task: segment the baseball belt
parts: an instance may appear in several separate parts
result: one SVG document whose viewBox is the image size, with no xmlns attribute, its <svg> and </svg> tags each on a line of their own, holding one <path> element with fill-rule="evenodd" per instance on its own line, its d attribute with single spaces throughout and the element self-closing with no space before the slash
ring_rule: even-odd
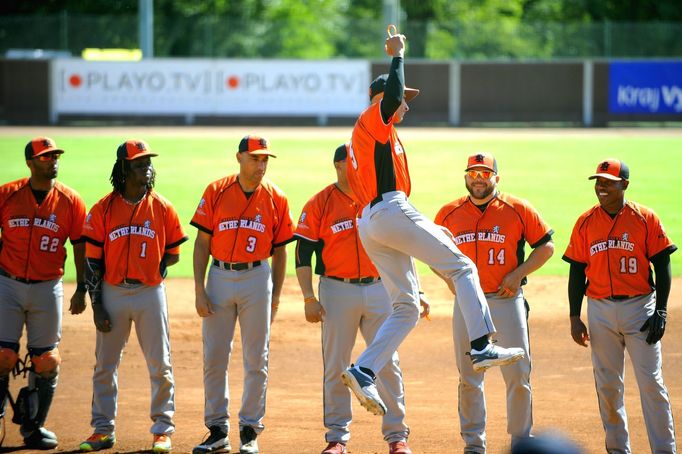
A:
<svg viewBox="0 0 682 454">
<path fill-rule="evenodd" d="M 37 280 L 27 279 L 11 275 L 11 274 L 7 273 L 4 269 L 0 268 L 0 276 L 3 276 L 17 281 L 26 284 L 33 284 L 37 283 L 46 282 L 45 280 Z"/>
<path fill-rule="evenodd" d="M 356 284 L 370 284 L 381 281 L 381 277 L 374 277 L 372 276 L 356 278 L 345 278 L 333 276 L 325 276 L 325 277 L 347 283 Z"/>
<path fill-rule="evenodd" d="M 261 261 L 260 260 L 252 262 L 232 262 L 234 263 L 227 262 L 223 262 L 217 259 L 213 259 L 213 265 L 224 270 L 239 271 L 251 269 L 257 267 L 261 265 Z"/>
</svg>

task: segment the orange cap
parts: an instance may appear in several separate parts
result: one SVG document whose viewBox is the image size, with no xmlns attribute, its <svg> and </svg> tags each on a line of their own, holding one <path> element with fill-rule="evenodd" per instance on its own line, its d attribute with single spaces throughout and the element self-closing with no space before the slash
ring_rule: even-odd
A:
<svg viewBox="0 0 682 454">
<path fill-rule="evenodd" d="M 259 136 L 251 135 L 247 135 L 240 141 L 238 151 L 240 152 L 244 152 L 255 155 L 266 155 L 275 157 L 277 156 L 268 150 L 269 142 L 264 138 Z"/>
<path fill-rule="evenodd" d="M 148 145 L 143 141 L 135 139 L 130 139 L 120 145 L 117 150 L 117 159 L 132 160 L 147 156 L 154 157 L 159 155 L 150 151 Z"/>
<path fill-rule="evenodd" d="M 51 138 L 47 137 L 38 137 L 33 139 L 26 145 L 25 150 L 25 159 L 28 160 L 44 154 L 50 153 L 54 153 L 63 154 L 64 150 L 57 148 L 56 143 Z"/>
<path fill-rule="evenodd" d="M 465 170 L 469 170 L 476 167 L 481 167 L 486 168 L 496 173 L 497 173 L 497 164 L 496 160 L 492 154 L 483 152 L 485 153 L 479 153 L 469 156 L 467 164 L 467 168 Z"/>
<path fill-rule="evenodd" d="M 595 179 L 600 177 L 616 181 L 625 180 L 629 180 L 629 168 L 624 162 L 614 158 L 609 158 L 598 164 L 595 174 L 591 175 L 588 179 Z"/>
</svg>

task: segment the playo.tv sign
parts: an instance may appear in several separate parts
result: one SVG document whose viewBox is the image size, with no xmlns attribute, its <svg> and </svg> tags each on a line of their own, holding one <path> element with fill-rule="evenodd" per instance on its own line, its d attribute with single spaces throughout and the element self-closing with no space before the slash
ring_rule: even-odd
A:
<svg viewBox="0 0 682 454">
<path fill-rule="evenodd" d="M 370 66 L 368 62 L 357 60 L 321 61 L 267 60 L 210 60 L 164 59 L 136 62 L 89 62 L 77 59 L 56 59 L 51 65 L 52 107 L 56 114 L 133 114 L 166 115 L 324 115 L 355 116 L 367 106 L 367 90 L 370 80 Z"/>
</svg>

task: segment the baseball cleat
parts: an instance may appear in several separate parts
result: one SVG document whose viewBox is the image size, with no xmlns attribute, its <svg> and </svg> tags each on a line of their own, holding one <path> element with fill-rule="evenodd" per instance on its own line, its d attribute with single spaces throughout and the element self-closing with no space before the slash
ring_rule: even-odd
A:
<svg viewBox="0 0 682 454">
<path fill-rule="evenodd" d="M 169 453 L 172 449 L 171 437 L 167 434 L 154 434 L 152 449 L 152 452 L 157 453 Z"/>
<path fill-rule="evenodd" d="M 244 426 L 240 431 L 240 454 L 258 454 L 259 452 L 258 444 L 256 439 L 257 435 L 255 431 L 252 427 L 248 426 Z"/>
<path fill-rule="evenodd" d="M 32 432 L 29 436 L 24 438 L 24 443 L 27 448 L 33 449 L 44 450 L 53 449 L 58 446 L 58 441 L 55 434 L 41 427 L 38 429 Z"/>
<path fill-rule="evenodd" d="M 374 415 L 383 416 L 386 412 L 386 407 L 378 393 L 374 378 L 366 373 L 361 371 L 359 367 L 352 365 L 341 374 L 342 382 L 352 391 L 359 401 L 361 405 Z"/>
<path fill-rule="evenodd" d="M 322 454 L 345 454 L 347 453 L 345 444 L 341 442 L 330 442 L 327 446 L 321 453 Z"/>
<path fill-rule="evenodd" d="M 407 441 L 398 441 L 389 443 L 389 454 L 412 454 L 412 450 L 408 447 Z"/>
<path fill-rule="evenodd" d="M 483 372 L 491 367 L 507 365 L 518 361 L 524 357 L 526 352 L 521 348 L 505 348 L 489 343 L 481 352 L 473 349 L 469 352 L 473 365 L 474 372 Z"/>
<path fill-rule="evenodd" d="M 95 433 L 86 440 L 79 445 L 79 449 L 84 452 L 88 452 L 97 451 L 104 449 L 108 449 L 114 446 L 116 439 L 114 434 L 109 434 L 111 435 Z"/>
<path fill-rule="evenodd" d="M 209 427 L 210 433 L 208 437 L 192 450 L 192 454 L 223 453 L 229 453 L 231 450 L 231 445 L 228 436 L 227 430 L 218 426 Z"/>
</svg>

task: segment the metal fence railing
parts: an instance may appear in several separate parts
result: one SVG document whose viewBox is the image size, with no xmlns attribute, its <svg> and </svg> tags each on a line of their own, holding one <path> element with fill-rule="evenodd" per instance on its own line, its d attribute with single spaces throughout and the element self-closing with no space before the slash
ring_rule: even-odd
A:
<svg viewBox="0 0 682 454">
<path fill-rule="evenodd" d="M 429 22 L 404 21 L 400 28 L 409 38 L 409 57 L 433 59 L 482 59 L 629 58 L 682 57 L 682 22 L 612 23 L 522 23 L 502 20 L 493 22 L 435 21 Z M 380 44 L 385 32 L 383 21 L 355 20 L 341 16 L 308 23 L 304 19 L 287 21 L 242 21 L 220 16 L 176 17 L 156 15 L 154 19 L 154 53 L 156 57 L 285 58 L 377 58 L 383 56 Z M 78 57 L 84 48 L 139 48 L 137 16 L 66 14 L 53 15 L 0 17 L 0 53 L 5 54 L 8 49 L 47 49 L 67 51 Z"/>
</svg>

